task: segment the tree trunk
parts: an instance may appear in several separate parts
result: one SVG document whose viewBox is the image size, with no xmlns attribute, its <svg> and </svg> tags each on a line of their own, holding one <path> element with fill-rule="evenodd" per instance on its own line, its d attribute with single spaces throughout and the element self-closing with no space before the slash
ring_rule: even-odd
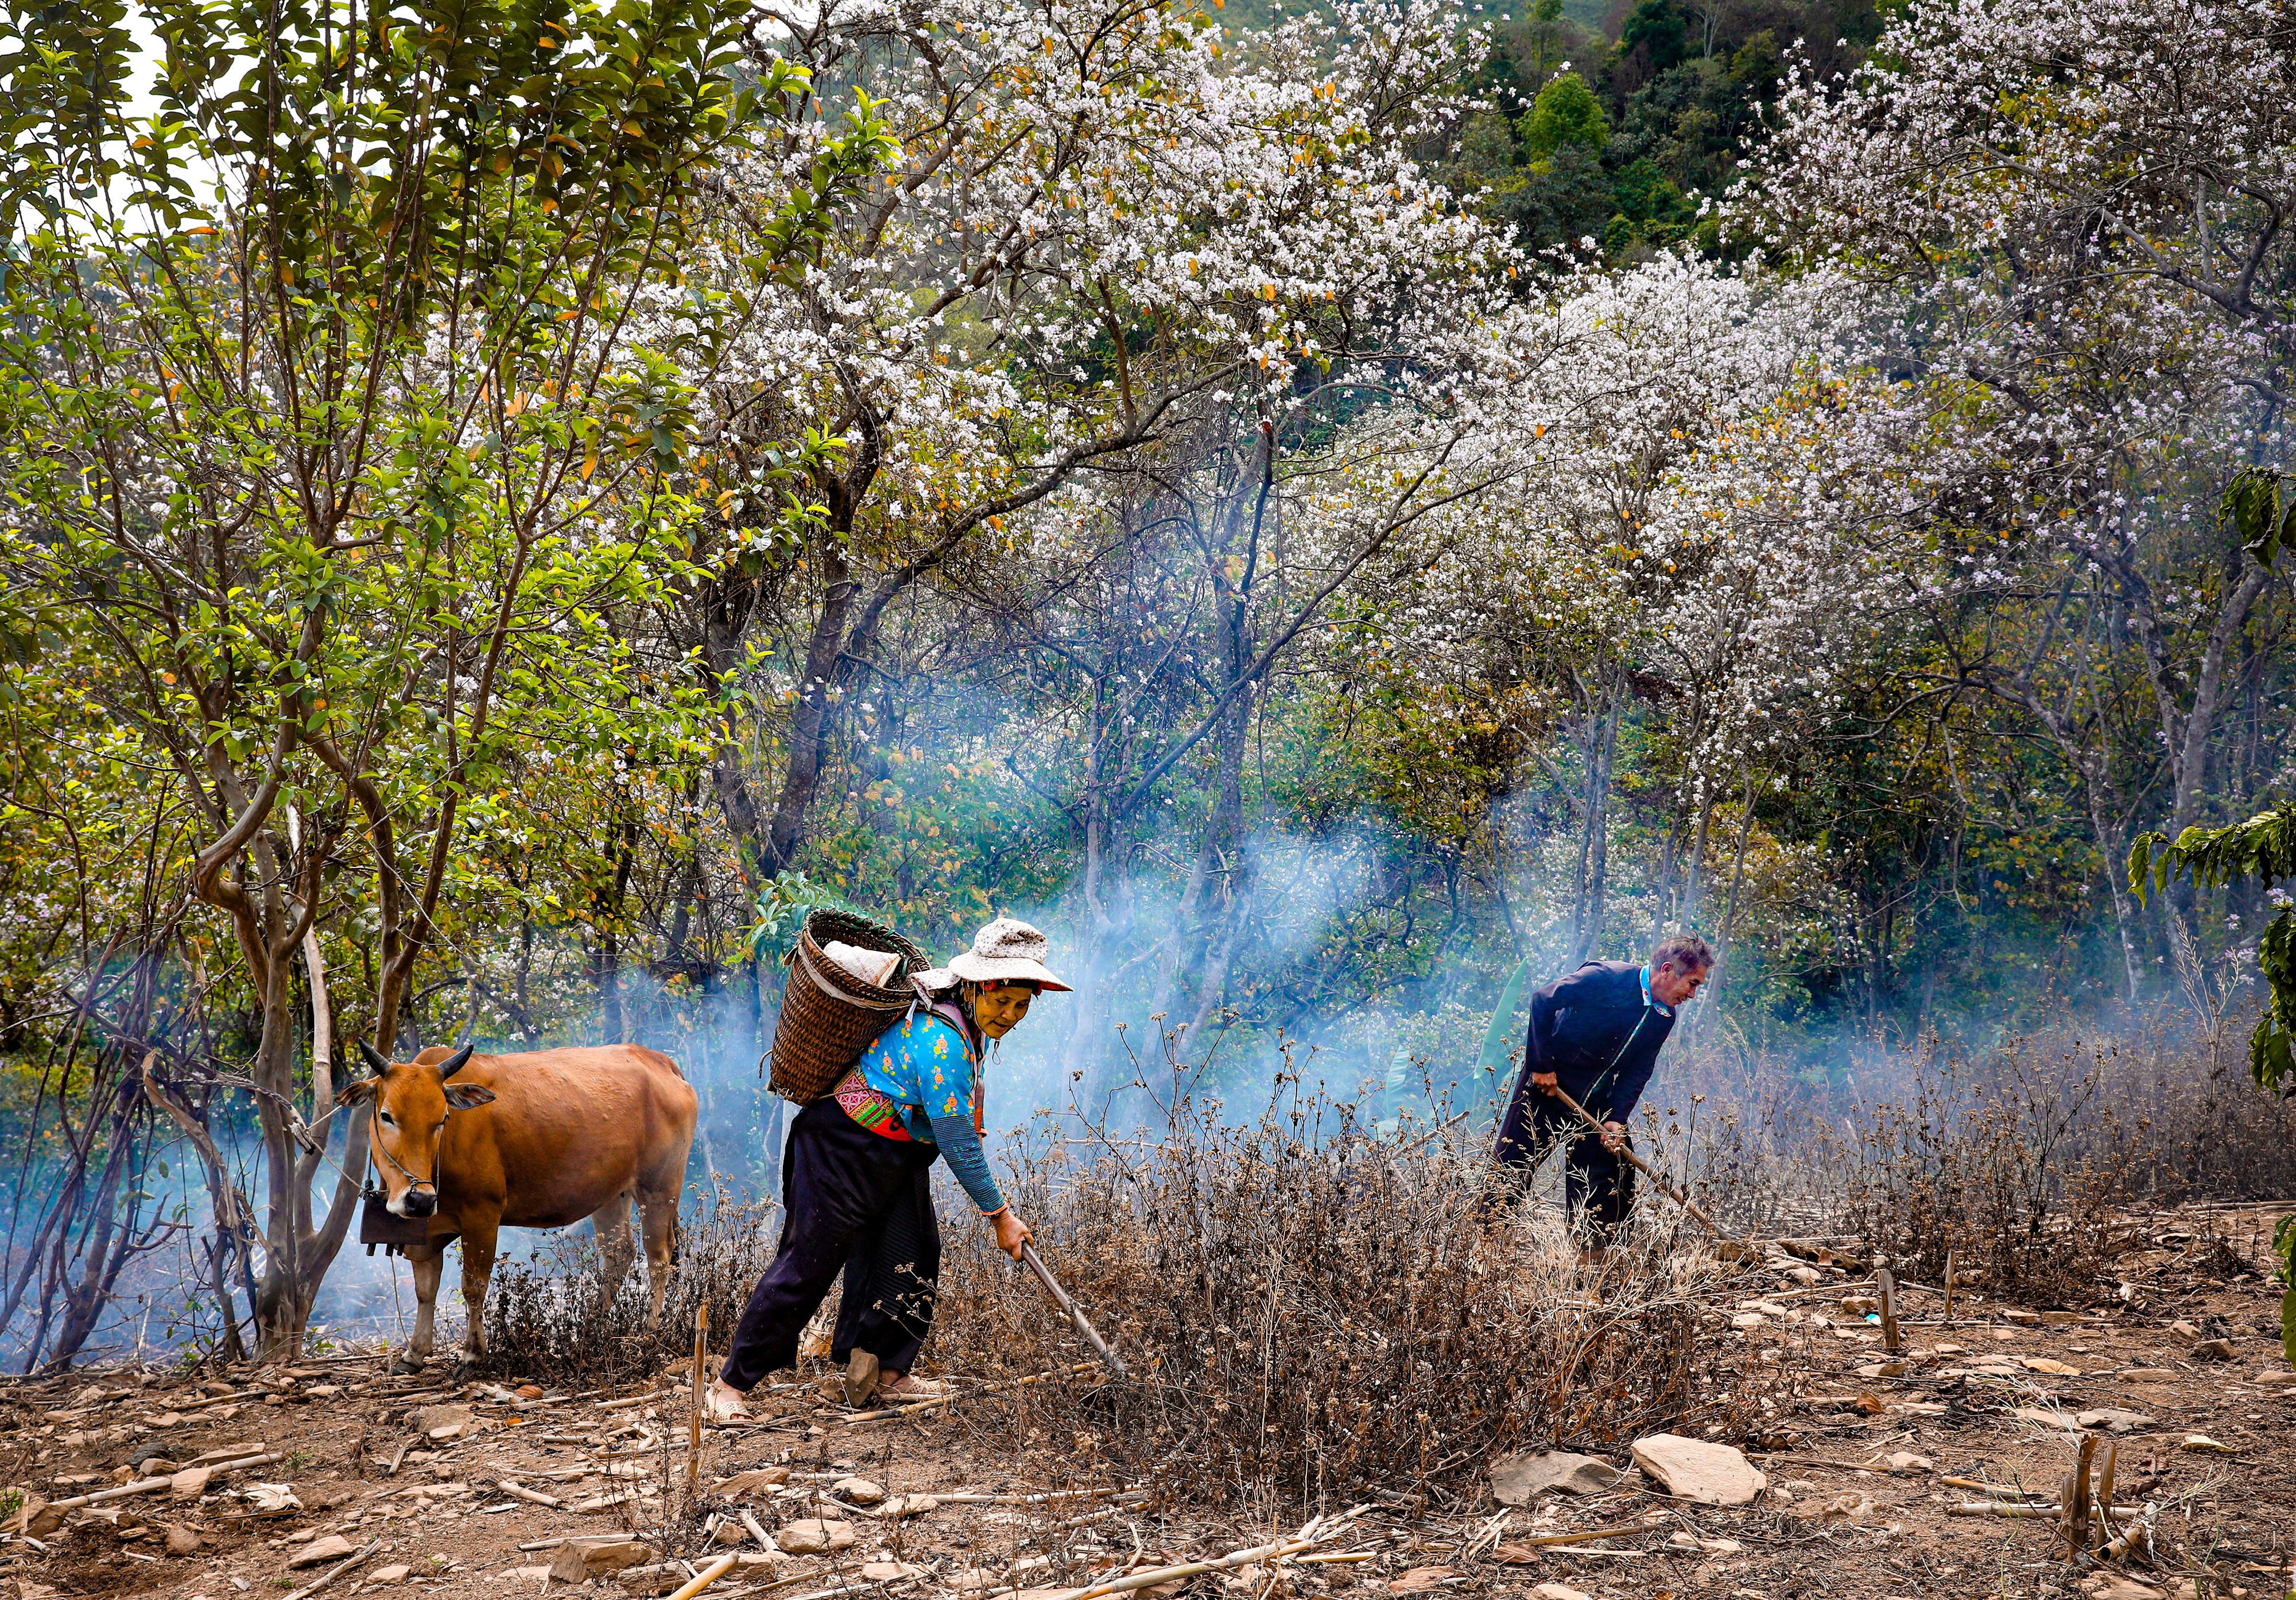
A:
<svg viewBox="0 0 2296 1600">
<path fill-rule="evenodd" d="M 53 1371 L 66 1368 L 96 1327 L 121 1262 L 114 1259 L 129 1245 L 129 1235 L 121 1229 L 118 1210 L 123 1179 L 133 1161 L 131 1110 L 135 1095 L 134 1079 L 123 1076 L 114 1090 L 110 1114 L 111 1128 L 102 1174 L 85 1207 L 88 1223 L 82 1235 L 77 1281 L 70 1279 L 70 1224 L 58 1231 L 50 1270 L 53 1284 L 62 1292 L 63 1315 L 42 1366 Z"/>
<path fill-rule="evenodd" d="M 1587 961 L 1600 946 L 1607 917 L 1607 866 L 1609 806 L 1615 746 L 1623 708 L 1618 687 L 1607 672 L 1596 683 L 1592 711 L 1591 736 L 1586 747 L 1587 766 L 1581 849 L 1583 877 L 1574 910 L 1572 936 L 1566 965 L 1572 969 Z"/>
<path fill-rule="evenodd" d="M 1741 824 L 1734 852 L 1732 871 L 1722 919 L 1714 945 L 1716 963 L 1707 1005 L 1693 1010 L 1693 1022 L 1699 1017 L 1718 1019 L 1721 991 L 1727 980 L 1727 959 L 1739 907 L 1744 866 L 1753 816 L 1752 800 L 1756 784 L 1756 773 L 1750 767 L 1744 776 Z"/>
<path fill-rule="evenodd" d="M 1677 918 L 1678 924 L 1685 929 L 1695 928 L 1703 886 L 1703 865 L 1710 837 L 1710 827 L 1716 800 L 1710 784 L 1705 786 L 1693 833 L 1686 865 L 1684 871 L 1684 887 Z"/>
<path fill-rule="evenodd" d="M 254 1078 L 258 1087 L 256 1101 L 270 1183 L 265 1229 L 266 1262 L 253 1305 L 258 1361 L 297 1360 L 319 1289 L 348 1231 L 367 1161 L 368 1122 L 365 1116 L 348 1119 L 333 1190 L 324 1219 L 314 1217 L 311 1196 L 332 1134 L 332 1107 L 331 1044 L 324 1035 L 332 1015 L 324 969 L 316 938 L 285 946 L 304 955 L 312 1000 L 313 1121 L 307 1123 L 299 1112 L 293 1078 L 295 1016 L 284 953 L 270 964 Z"/>
</svg>

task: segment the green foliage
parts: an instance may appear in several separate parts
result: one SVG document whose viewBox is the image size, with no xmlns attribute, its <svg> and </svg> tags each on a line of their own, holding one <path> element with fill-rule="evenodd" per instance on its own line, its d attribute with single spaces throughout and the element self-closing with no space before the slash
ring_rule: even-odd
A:
<svg viewBox="0 0 2296 1600">
<path fill-rule="evenodd" d="M 1619 42 L 1621 56 L 1642 52 L 1650 70 L 1660 73 L 1681 63 L 1686 53 L 1685 21 L 1671 0 L 1641 0 L 1623 23 Z"/>
<path fill-rule="evenodd" d="M 1610 140 L 1610 123 L 1595 94 L 1577 72 L 1562 72 L 1539 90 L 1531 110 L 1523 120 L 1521 133 L 1525 148 L 1534 160 L 1546 161 L 1564 145 L 1571 145 L 1599 154 Z"/>
<path fill-rule="evenodd" d="M 2274 1235 L 2273 1250 L 2280 1258 L 2278 1272 L 2284 1285 L 2281 1310 L 2284 1359 L 2296 1367 L 2296 1215 L 2280 1219 Z"/>
<path fill-rule="evenodd" d="M 744 947 L 750 958 L 778 963 L 794 948 L 807 915 L 815 909 L 826 908 L 851 911 L 857 909 L 831 886 L 808 878 L 802 871 L 789 871 L 777 875 L 758 896 L 755 907 L 757 921 L 744 934 Z"/>
<path fill-rule="evenodd" d="M 1779 31 L 1756 12 L 1705 11 L 1689 18 L 1674 0 L 1643 0 L 1626 14 L 1615 43 L 1574 19 L 1571 7 L 1545 6 L 1494 29 L 1490 53 L 1466 86 L 1514 123 L 1515 150 L 1502 154 L 1473 117 L 1463 122 L 1456 153 L 1456 179 L 1464 189 L 1488 189 L 1487 214 L 1513 226 L 1523 247 L 1544 251 L 1594 236 L 1614 262 L 1685 242 L 1709 252 L 1721 249 L 1718 226 L 1699 221 L 1700 200 L 1726 192 L 1745 147 L 1761 137 L 1765 111 L 1776 101 L 1785 68 Z M 1881 12 L 1866 0 L 1829 0 L 1798 15 L 1791 37 L 1800 37 L 1822 78 L 1856 64 L 1878 33 Z"/>
<path fill-rule="evenodd" d="M 2244 549 L 2263 566 L 2272 567 L 2284 546 L 2296 545 L 2296 503 L 2292 503 L 2284 516 L 2280 508 L 2283 475 L 2268 469 L 2251 468 L 2235 475 L 2220 502 L 2219 515 L 2237 531 Z"/>
<path fill-rule="evenodd" d="M 1511 1060 L 1513 1042 L 1518 1033 L 1516 1016 L 1533 965 L 1528 959 L 1517 966 L 1501 993 L 1480 1053 L 1471 1104 L 1483 1105 L 1496 1103 L 1508 1090 L 1507 1070 Z"/>
<path fill-rule="evenodd" d="M 2134 840 L 2127 868 L 2130 884 L 2142 900 L 2149 890 L 2164 890 L 2173 875 L 2187 872 L 2202 885 L 2218 885 L 2251 877 L 2267 890 L 2296 874 L 2296 807 L 2283 806 L 2262 812 L 2244 822 L 2217 828 L 2188 827 L 2173 842 L 2159 833 L 2148 833 Z M 2251 1064 L 2255 1082 L 2267 1089 L 2296 1088 L 2296 1058 L 2292 1058 L 2292 1038 L 2296 1037 L 2296 906 L 2283 893 L 2278 912 L 2263 931 L 2258 946 L 2259 964 L 2268 983 L 2267 1007 L 2251 1037 Z"/>
</svg>

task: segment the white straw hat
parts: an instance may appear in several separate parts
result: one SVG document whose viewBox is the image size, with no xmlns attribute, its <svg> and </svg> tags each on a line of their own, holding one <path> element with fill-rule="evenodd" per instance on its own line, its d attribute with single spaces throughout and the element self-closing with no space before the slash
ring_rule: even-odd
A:
<svg viewBox="0 0 2296 1600">
<path fill-rule="evenodd" d="M 1047 990 L 1069 991 L 1072 987 L 1056 977 L 1043 963 L 1049 953 L 1049 939 L 1038 929 L 1017 919 L 1000 916 L 979 931 L 970 949 L 954 957 L 947 966 L 917 975 L 916 982 L 931 990 L 946 989 L 958 980 L 986 983 L 1030 981 Z"/>
</svg>

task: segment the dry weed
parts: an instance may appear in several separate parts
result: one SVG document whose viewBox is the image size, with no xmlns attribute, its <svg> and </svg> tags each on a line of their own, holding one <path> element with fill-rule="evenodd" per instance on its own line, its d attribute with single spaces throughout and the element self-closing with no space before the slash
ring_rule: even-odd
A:
<svg viewBox="0 0 2296 1600">
<path fill-rule="evenodd" d="M 611 1303 L 600 1305 L 601 1258 L 588 1229 L 556 1234 L 524 1260 L 498 1260 L 486 1303 L 488 1356 L 480 1370 L 558 1383 L 603 1386 L 650 1375 L 692 1352 L 695 1309 L 709 1302 L 711 1348 L 721 1352 L 757 1281 L 770 1263 L 777 1243 L 780 1208 L 770 1202 L 717 1205 L 677 1233 L 675 1268 L 659 1325 L 647 1328 L 646 1267 L 642 1256 Z"/>
<path fill-rule="evenodd" d="M 2136 1192 L 2148 1125 L 2125 1122 L 2105 1097 L 2109 1063 L 2072 1051 L 2040 1052 L 2016 1041 L 1980 1064 L 1939 1050 L 1931 1040 L 1930 1059 L 1915 1068 L 1908 1097 L 1873 1106 L 1856 1145 L 1845 1206 L 1853 1230 L 1882 1257 L 1931 1282 L 1940 1281 L 1948 1257 L 1983 1273 L 1994 1290 L 2065 1304 L 2082 1304 L 2099 1293 L 2099 1269 L 2120 1251 L 2125 1235 L 2114 1214 Z"/>
<path fill-rule="evenodd" d="M 1047 1126 L 1021 1162 L 1010 1197 L 1036 1230 L 1042 1252 L 1130 1364 L 1128 1382 L 1032 1388 L 1016 1414 L 1027 1444 L 1075 1473 L 1099 1462 L 1129 1478 L 1230 1502 L 1420 1495 L 1517 1443 L 1615 1444 L 1651 1430 L 1733 1429 L 1748 1393 L 1702 1335 L 1696 1304 L 1718 1268 L 1662 1226 L 1647 1229 L 1597 1271 L 1586 1271 L 1553 1214 L 1485 1215 L 1486 1156 L 1407 1121 L 1391 1136 L 1366 1131 L 1349 1106 L 1305 1093 L 1286 1075 L 1257 1120 L 1231 1123 L 1218 1104 L 1181 1100 L 1163 1112 L 1155 1132 L 1074 1137 L 1074 1121 Z M 952 1230 L 935 1348 L 1016 1372 L 1049 1370 L 1090 1352 L 978 1230 Z"/>
</svg>

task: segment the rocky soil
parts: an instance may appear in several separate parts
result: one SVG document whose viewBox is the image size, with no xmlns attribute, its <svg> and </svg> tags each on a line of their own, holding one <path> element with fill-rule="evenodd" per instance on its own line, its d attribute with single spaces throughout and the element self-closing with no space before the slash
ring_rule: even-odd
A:
<svg viewBox="0 0 2296 1600">
<path fill-rule="evenodd" d="M 402 1378 L 374 1351 L 332 1354 L 292 1367 L 199 1379 L 111 1369 L 0 1388 L 1 1596 L 297 1596 L 418 1589 L 438 1596 L 674 1594 L 715 1571 L 711 1596 L 1053 1596 L 1128 1578 L 1136 1593 L 1250 1599 L 1453 1590 L 1548 1600 L 1708 1596 L 1758 1600 L 1799 1596 L 2283 1596 L 2296 1593 L 2296 1378 L 2278 1352 L 2276 1292 L 2214 1241 L 2253 1235 L 2252 1217 L 2219 1210 L 2138 1220 L 2144 1248 L 2120 1259 L 2103 1309 L 2035 1310 L 1959 1290 L 1949 1321 L 1933 1289 L 1901 1289 L 1896 1355 L 1874 1320 L 1874 1284 L 1810 1243 L 1767 1251 L 1709 1309 L 1763 1419 L 1750 1438 L 1578 1441 L 1573 1459 L 1513 1455 L 1485 1475 L 1349 1506 L 1218 1507 L 1152 1499 L 1079 1456 L 1063 1474 L 1023 1413 L 1025 1390 L 986 1388 L 913 1415 L 849 1414 L 816 1378 L 776 1389 L 758 1425 L 692 1432 L 687 1373 L 665 1373 L 651 1388 L 592 1391 L 459 1378 L 445 1362 Z M 2148 1522 L 2152 1554 L 2103 1566 L 2070 1563 L 2053 1515 L 2084 1435 L 2114 1461 L 2116 1524 Z M 1201 1574 L 1160 1571 L 1231 1556 Z"/>
</svg>

